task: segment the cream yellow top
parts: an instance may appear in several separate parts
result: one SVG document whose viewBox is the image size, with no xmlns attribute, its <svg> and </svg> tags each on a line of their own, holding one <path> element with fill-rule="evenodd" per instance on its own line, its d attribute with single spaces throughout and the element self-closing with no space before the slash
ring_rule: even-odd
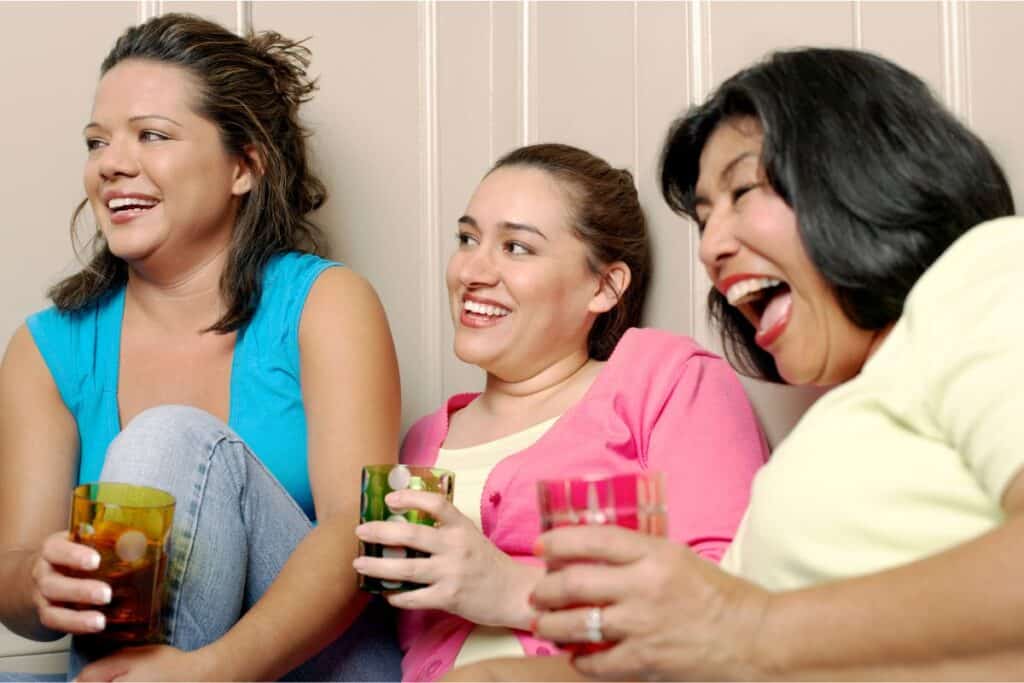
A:
<svg viewBox="0 0 1024 683">
<path fill-rule="evenodd" d="M 904 313 L 880 348 L 855 378 L 824 395 L 809 410 L 755 478 L 749 509 L 721 566 L 773 590 L 791 589 L 902 565 L 962 543 L 994 528 L 1005 518 L 999 501 L 1024 461 L 1024 219 L 1012 217 L 977 226 L 957 241 L 920 279 L 907 298 Z"/>
<path fill-rule="evenodd" d="M 454 449 L 440 448 L 435 466 L 456 472 L 453 500 L 455 507 L 481 528 L 481 505 L 485 483 L 490 473 L 501 460 L 532 445 L 555 423 L 556 417 L 518 432 L 487 443 L 466 448 Z M 454 664 L 455 668 L 481 660 L 498 657 L 524 656 L 524 651 L 518 640 L 509 629 L 476 625 L 463 645 Z"/>
</svg>

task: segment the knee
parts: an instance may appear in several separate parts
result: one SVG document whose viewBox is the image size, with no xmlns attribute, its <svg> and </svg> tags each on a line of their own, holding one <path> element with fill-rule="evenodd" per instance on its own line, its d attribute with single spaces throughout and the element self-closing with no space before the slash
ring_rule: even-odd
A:
<svg viewBox="0 0 1024 683">
<path fill-rule="evenodd" d="M 198 408 L 181 405 L 162 405 L 145 410 L 129 422 L 108 448 L 104 465 L 104 478 L 109 480 L 122 473 L 132 474 L 167 467 L 181 467 L 183 459 L 193 454 L 198 456 L 208 454 L 210 445 L 230 436 L 230 429 L 216 417 Z"/>
</svg>

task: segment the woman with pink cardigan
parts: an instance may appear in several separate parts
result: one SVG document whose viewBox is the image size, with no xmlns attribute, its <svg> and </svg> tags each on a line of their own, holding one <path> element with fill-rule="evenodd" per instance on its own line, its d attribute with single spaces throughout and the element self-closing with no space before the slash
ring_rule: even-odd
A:
<svg viewBox="0 0 1024 683">
<path fill-rule="evenodd" d="M 458 225 L 458 245 L 446 273 L 457 357 L 486 371 L 484 393 L 455 395 L 438 411 L 421 419 L 407 435 L 400 457 L 405 464 L 444 467 L 457 472 L 454 505 L 435 494 L 411 490 L 389 493 L 389 507 L 424 510 L 440 521 L 437 527 L 374 521 L 357 528 L 363 541 L 420 549 L 431 556 L 414 559 L 357 557 L 354 567 L 367 576 L 423 583 L 425 588 L 389 595 L 389 602 L 399 608 L 405 680 L 436 680 L 454 666 L 492 657 L 557 654 L 557 646 L 529 635 L 536 614 L 527 597 L 545 570 L 532 553 L 540 529 L 535 482 L 541 479 L 661 471 L 666 480 L 669 537 L 716 562 L 729 544 L 747 504 L 751 479 L 767 456 L 766 446 L 740 383 L 726 362 L 685 337 L 638 327 L 650 270 L 650 244 L 632 176 L 582 150 L 564 145 L 546 144 L 520 148 L 500 159 L 479 185 Z"/>
</svg>

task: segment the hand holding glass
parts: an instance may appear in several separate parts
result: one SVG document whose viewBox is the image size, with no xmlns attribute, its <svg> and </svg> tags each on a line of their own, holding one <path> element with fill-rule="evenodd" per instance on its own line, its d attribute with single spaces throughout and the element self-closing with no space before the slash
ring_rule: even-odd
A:
<svg viewBox="0 0 1024 683">
<path fill-rule="evenodd" d="M 656 536 L 666 536 L 667 528 L 663 477 L 660 472 L 638 472 L 605 477 L 587 477 L 575 479 L 545 480 L 538 482 L 538 494 L 542 531 L 569 525 L 611 524 Z M 587 654 L 612 647 L 610 643 L 566 643 L 562 646 L 575 654 Z M 548 571 L 555 571 L 561 567 L 548 566 Z"/>
<path fill-rule="evenodd" d="M 384 499 L 390 492 L 405 489 L 422 490 L 441 494 L 451 503 L 454 491 L 454 472 L 440 468 L 414 467 L 402 465 L 376 465 L 363 467 L 362 476 L 360 522 L 381 521 L 422 524 L 432 526 L 437 522 L 434 518 L 420 510 L 395 511 L 388 507 Z M 398 558 L 427 557 L 427 553 L 410 548 L 390 546 L 360 541 L 360 554 L 371 557 Z M 359 588 L 368 592 L 375 593 L 410 590 L 423 587 L 423 584 L 406 581 L 392 581 L 359 574 Z"/>
<path fill-rule="evenodd" d="M 121 483 L 104 483 L 82 484 L 73 490 L 70 526 L 71 541 L 94 548 L 100 555 L 100 566 L 94 571 L 68 571 L 70 576 L 103 580 L 111 586 L 111 602 L 100 608 L 106 618 L 106 627 L 101 633 L 76 636 L 76 644 L 83 649 L 104 652 L 124 646 L 157 643 L 161 638 L 161 614 L 164 601 L 168 545 L 175 504 L 173 496 L 158 489 Z"/>
</svg>

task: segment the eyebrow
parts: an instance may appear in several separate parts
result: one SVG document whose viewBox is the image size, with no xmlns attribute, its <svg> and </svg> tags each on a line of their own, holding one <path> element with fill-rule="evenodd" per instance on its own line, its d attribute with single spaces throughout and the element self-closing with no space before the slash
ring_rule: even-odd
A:
<svg viewBox="0 0 1024 683">
<path fill-rule="evenodd" d="M 724 167 L 719 175 L 719 183 L 730 176 L 735 170 L 736 166 L 747 158 L 760 156 L 757 151 L 749 150 L 738 155 L 734 158 Z M 699 193 L 694 196 L 694 207 L 706 205 L 710 202 L 707 197 Z"/>
<path fill-rule="evenodd" d="M 134 123 L 140 120 L 151 119 L 157 119 L 169 122 L 180 127 L 183 127 L 181 123 L 169 117 L 156 114 L 150 114 L 148 115 L 140 115 L 134 116 L 128 119 L 129 122 Z M 94 121 L 91 121 L 83 127 L 83 132 L 89 128 L 98 127 L 103 128 L 100 124 Z"/>
<path fill-rule="evenodd" d="M 528 224 L 507 221 L 503 221 L 499 223 L 500 230 L 523 231 L 535 234 L 548 241 L 547 237 L 540 229 Z M 468 215 L 463 215 L 457 222 L 461 224 L 466 224 L 478 229 L 480 228 L 474 218 Z"/>
</svg>

